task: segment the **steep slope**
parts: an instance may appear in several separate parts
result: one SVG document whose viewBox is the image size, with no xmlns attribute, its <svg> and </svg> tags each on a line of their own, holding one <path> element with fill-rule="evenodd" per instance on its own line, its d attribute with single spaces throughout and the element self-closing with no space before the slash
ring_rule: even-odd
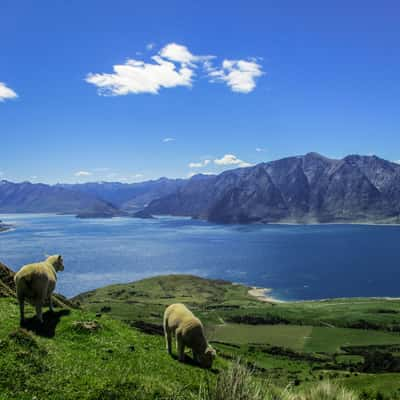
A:
<svg viewBox="0 0 400 400">
<path fill-rule="evenodd" d="M 174 193 L 150 203 L 145 212 L 152 214 L 167 214 L 189 216 L 225 223 L 268 222 L 389 222 L 398 223 L 400 212 L 400 166 L 374 156 L 348 156 L 341 160 L 335 160 L 324 157 L 316 153 L 310 153 L 304 156 L 291 157 L 254 166 L 227 171 L 217 176 L 194 177 Z"/>
<path fill-rule="evenodd" d="M 5 265 L 4 264 L 0 262 L 0 297 L 13 297 L 15 293 L 14 272 Z"/>
<path fill-rule="evenodd" d="M 4 180 L 0 182 L 0 213 L 18 213 L 22 212 L 43 213 L 49 212 L 52 213 L 87 214 L 106 216 L 112 216 L 118 214 L 118 210 L 112 205 L 89 194 L 54 186 L 42 184 L 33 184 L 29 182 L 17 183 L 13 183 Z"/>
</svg>

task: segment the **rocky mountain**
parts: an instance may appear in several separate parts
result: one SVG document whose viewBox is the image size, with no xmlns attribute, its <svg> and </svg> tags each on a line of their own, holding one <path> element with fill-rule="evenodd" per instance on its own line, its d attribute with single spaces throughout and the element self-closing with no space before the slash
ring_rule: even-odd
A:
<svg viewBox="0 0 400 400">
<path fill-rule="evenodd" d="M 221 223 L 282 222 L 310 223 L 315 222 L 377 222 L 400 223 L 400 165 L 372 156 L 351 155 L 339 160 L 325 157 L 316 153 L 310 153 L 303 156 L 290 157 L 249 167 L 226 171 L 218 175 L 196 175 L 190 179 L 173 179 L 161 178 L 157 180 L 131 184 L 105 182 L 78 184 L 60 184 L 52 186 L 42 184 L 0 182 L 0 213 L 13 212 L 47 212 L 76 214 L 81 217 L 110 217 L 118 215 L 129 215 L 145 218 L 162 214 L 193 217 Z"/>
<path fill-rule="evenodd" d="M 351 155 L 340 160 L 330 159 L 316 153 L 310 153 L 303 156 L 295 156 L 250 167 L 227 171 L 217 176 L 196 176 L 189 180 L 175 192 L 151 202 L 144 210 L 149 214 L 165 214 L 190 216 L 220 223 L 281 222 L 385 222 L 400 223 L 400 165 L 372 156 Z"/>
<path fill-rule="evenodd" d="M 57 213 L 87 215 L 86 214 L 106 216 L 112 216 L 117 215 L 121 212 L 115 206 L 88 193 L 84 193 L 70 189 L 42 184 L 33 184 L 29 182 L 18 183 L 14 183 L 3 180 L 0 183 L 0 213 L 18 213 L 22 212 L 27 213 Z"/>
</svg>

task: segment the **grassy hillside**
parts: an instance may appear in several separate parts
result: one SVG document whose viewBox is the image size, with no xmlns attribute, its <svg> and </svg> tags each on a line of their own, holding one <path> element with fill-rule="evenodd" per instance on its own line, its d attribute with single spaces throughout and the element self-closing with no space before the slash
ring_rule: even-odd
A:
<svg viewBox="0 0 400 400">
<path fill-rule="evenodd" d="M 205 322 L 207 333 L 220 355 L 228 360 L 240 357 L 278 385 L 294 385 L 305 387 L 326 378 L 340 382 L 347 387 L 356 389 L 366 398 L 374 398 L 381 395 L 389 399 L 400 398 L 400 336 L 398 332 L 400 324 L 400 301 L 380 299 L 338 299 L 322 301 L 279 303 L 266 303 L 258 300 L 248 294 L 248 287 L 223 281 L 217 281 L 182 275 L 171 275 L 151 278 L 123 285 L 113 285 L 83 294 L 74 298 L 87 310 L 108 315 L 148 332 L 161 333 L 162 315 L 166 305 L 176 302 L 185 302 Z"/>
<path fill-rule="evenodd" d="M 0 399 L 170 399 L 223 400 L 238 398 L 250 400 L 315 400 L 324 398 L 320 391 L 331 392 L 327 399 L 400 399 L 400 335 L 393 329 L 399 322 L 399 302 L 379 299 L 343 299 L 331 301 L 275 304 L 261 302 L 248 294 L 248 287 L 223 281 L 214 281 L 185 275 L 156 277 L 124 285 L 114 285 L 80 295 L 74 300 L 80 302 L 82 309 L 70 308 L 74 304 L 59 296 L 58 309 L 55 314 L 45 313 L 45 325 L 37 325 L 32 308 L 28 307 L 28 321 L 23 330 L 18 327 L 18 306 L 14 296 L 12 271 L 0 265 L 0 287 L 4 289 L 0 298 L 0 352 Z M 219 353 L 212 371 L 205 371 L 195 366 L 188 355 L 185 365 L 167 355 L 161 330 L 162 316 L 165 306 L 178 301 L 185 302 L 203 319 L 209 338 Z M 339 395 L 335 386 L 327 385 L 327 381 L 334 382 L 358 393 L 358 397 L 346 391 Z M 375 329 L 347 328 L 349 321 L 367 327 Z M 227 386 L 235 390 L 242 390 L 248 394 L 228 393 L 223 388 Z M 236 363 L 238 358 L 242 360 L 238 368 Z"/>
<path fill-rule="evenodd" d="M 60 311 L 52 317 L 45 313 L 45 328 L 40 328 L 40 335 L 32 325 L 33 333 L 18 328 L 18 307 L 14 299 L 3 297 L 0 301 L 0 314 L 2 318 L 0 326 L 0 399 L 41 399 L 128 399 L 177 398 L 183 387 L 191 394 L 197 394 L 200 383 L 207 374 L 212 380 L 215 372 L 224 366 L 224 359 L 217 360 L 214 371 L 205 371 L 193 366 L 180 363 L 168 356 L 162 337 L 145 334 L 133 329 L 122 323 L 107 316 L 97 318 L 94 314 L 78 310 Z M 34 312 L 29 308 L 31 317 Z M 54 326 L 56 319 L 58 323 Z"/>
<path fill-rule="evenodd" d="M 261 302 L 248 294 L 249 287 L 219 280 L 210 280 L 188 275 L 169 275 L 165 276 L 154 277 L 131 283 L 112 285 L 82 294 L 73 298 L 91 310 L 98 312 L 105 307 L 110 308 L 112 316 L 125 320 L 135 320 L 142 319 L 148 322 L 159 323 L 166 305 L 176 302 L 183 302 L 193 308 L 207 321 L 214 323 L 221 323 L 221 318 L 225 321 L 254 325 L 263 324 L 286 324 L 369 329 L 393 331 L 400 331 L 400 300 L 364 298 L 338 299 L 319 301 L 291 302 L 281 303 Z"/>
<path fill-rule="evenodd" d="M 35 399 L 48 400 L 149 400 L 153 399 L 174 400 L 319 400 L 323 397 L 328 400 L 356 400 L 357 396 L 326 383 L 301 388 L 288 389 L 285 385 L 280 388 L 272 383 L 269 374 L 261 368 L 249 368 L 244 361 L 240 365 L 235 360 L 240 351 L 233 354 L 221 350 L 212 370 L 204 370 L 191 363 L 189 356 L 186 363 L 180 363 L 165 352 L 163 337 L 144 333 L 106 315 L 99 316 L 84 310 L 57 309 L 54 314 L 44 313 L 44 325 L 40 326 L 34 320 L 32 307 L 27 307 L 28 326 L 29 330 L 18 328 L 18 305 L 13 297 L 2 297 L 0 301 L 0 314 L 2 318 L 0 326 L 0 400 L 30 400 Z"/>
</svg>

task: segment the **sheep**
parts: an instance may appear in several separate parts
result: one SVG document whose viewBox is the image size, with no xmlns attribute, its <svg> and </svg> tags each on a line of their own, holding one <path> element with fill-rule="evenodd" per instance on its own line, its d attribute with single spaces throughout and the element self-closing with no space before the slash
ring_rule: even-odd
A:
<svg viewBox="0 0 400 400">
<path fill-rule="evenodd" d="M 208 343 L 204 333 L 204 329 L 200 320 L 194 316 L 192 312 L 183 304 L 177 303 L 167 307 L 164 314 L 164 322 L 163 324 L 167 350 L 170 355 L 172 354 L 171 343 L 173 333 L 176 338 L 176 344 L 179 361 L 183 362 L 185 357 L 184 352 L 186 346 L 192 349 L 193 357 L 203 368 L 211 368 L 213 361 L 216 356 L 216 352 Z"/>
<path fill-rule="evenodd" d="M 20 318 L 21 326 L 24 322 L 24 301 L 26 300 L 36 308 L 36 317 L 42 324 L 43 322 L 42 308 L 48 298 L 49 301 L 49 308 L 51 312 L 53 311 L 52 296 L 57 280 L 57 271 L 64 271 L 63 259 L 61 255 L 53 255 L 48 257 L 44 262 L 29 264 L 24 266 L 16 273 L 14 278 L 16 286 L 16 292 L 20 308 Z"/>
</svg>

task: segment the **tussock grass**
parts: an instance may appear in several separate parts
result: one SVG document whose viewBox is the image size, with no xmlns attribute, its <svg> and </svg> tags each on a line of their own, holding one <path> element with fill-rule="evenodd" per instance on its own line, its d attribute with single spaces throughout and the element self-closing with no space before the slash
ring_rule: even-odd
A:
<svg viewBox="0 0 400 400">
<path fill-rule="evenodd" d="M 220 373 L 214 384 L 207 380 L 202 386 L 197 400 L 358 400 L 359 398 L 352 392 L 329 381 L 321 382 L 300 393 L 295 392 L 289 387 L 283 388 L 277 388 L 269 382 L 258 378 L 238 360 L 230 365 L 227 369 Z"/>
</svg>

